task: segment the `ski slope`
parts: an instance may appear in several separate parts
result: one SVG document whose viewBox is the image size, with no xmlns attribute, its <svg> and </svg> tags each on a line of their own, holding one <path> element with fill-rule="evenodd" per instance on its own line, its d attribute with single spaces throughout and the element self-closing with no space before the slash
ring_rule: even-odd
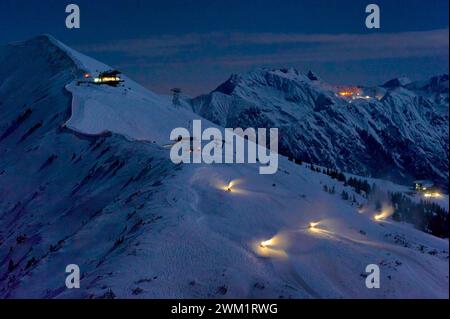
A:
<svg viewBox="0 0 450 319">
<path fill-rule="evenodd" d="M 174 106 L 170 97 L 158 95 L 147 90 L 127 77 L 123 75 L 124 85 L 118 88 L 105 85 L 101 86 L 83 83 L 78 85 L 76 80 L 65 87 L 72 95 L 72 113 L 65 125 L 70 129 L 88 134 L 99 134 L 110 132 L 121 134 L 131 140 L 142 140 L 160 143 L 167 143 L 172 129 L 178 127 L 187 127 L 195 119 L 202 119 L 199 115 L 193 114 L 186 105 Z M 81 70 L 86 73 L 95 74 L 112 69 L 104 64 L 74 51 L 55 39 L 51 38 L 53 42 L 67 52 Z M 213 126 L 208 120 L 208 124 Z"/>
<path fill-rule="evenodd" d="M 172 164 L 169 158 L 169 151 L 162 147 L 169 139 L 170 132 L 175 126 L 187 127 L 188 122 L 200 117 L 184 106 L 175 109 L 169 98 L 152 93 L 125 77 L 124 87 L 75 85 L 82 73 L 109 68 L 68 48 L 49 36 L 38 42 L 66 53 L 81 72 L 65 66 L 61 68 L 61 81 L 56 83 L 49 78 L 44 87 L 52 87 L 47 94 L 59 103 L 42 104 L 35 121 L 41 120 L 50 126 L 46 134 L 32 135 L 23 143 L 18 143 L 20 127 L 0 143 L 3 158 L 0 165 L 0 204 L 0 296 L 6 298 L 349 298 L 448 298 L 448 241 L 419 231 L 407 224 L 374 219 L 375 210 L 358 210 L 358 204 L 364 204 L 366 199 L 328 176 L 312 171 L 304 165 L 296 165 L 280 155 L 279 170 L 275 175 L 259 175 L 259 164 Z M 81 288 L 69 290 L 64 287 L 65 265 L 77 263 L 82 271 Z M 365 284 L 367 264 L 378 264 L 381 272 L 381 288 L 369 290 Z M 51 123 L 55 110 L 45 110 L 50 105 L 66 110 L 66 101 L 71 111 L 68 117 Z M 356 198 L 357 204 L 341 199 L 340 194 L 343 189 Z M 44 161 L 50 152 L 58 154 L 53 164 Z M 4 76 L 1 80 L 12 84 L 18 83 L 17 78 Z M 12 102 L 4 105 L 0 111 L 14 110 Z M 335 195 L 323 190 L 324 185 L 335 188 Z M 17 237 L 27 233 L 27 240 L 20 244 Z M 8 260 L 14 260 L 14 269 L 8 270 Z M 0 128 L 7 127 L 7 122 L 0 119 Z M 70 96 L 61 95 L 64 88 L 70 92 Z M 26 264 L 33 256 L 37 263 Z M 29 185 L 25 189 L 9 185 Z M 311 222 L 318 223 L 314 228 L 308 228 Z M 20 97 L 16 95 L 10 101 L 18 101 Z M 20 180 L 15 176 L 21 168 Z M 66 82 L 69 73 L 74 75 Z M 402 186 L 388 184 L 393 188 Z"/>
</svg>

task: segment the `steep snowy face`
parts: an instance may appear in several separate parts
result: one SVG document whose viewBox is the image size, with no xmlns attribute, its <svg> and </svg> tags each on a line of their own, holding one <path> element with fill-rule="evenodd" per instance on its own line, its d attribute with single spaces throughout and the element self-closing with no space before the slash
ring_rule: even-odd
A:
<svg viewBox="0 0 450 319">
<path fill-rule="evenodd" d="M 175 106 L 170 96 L 160 95 L 153 93 L 132 80 L 125 75 L 121 75 L 122 82 L 120 86 L 114 87 L 103 85 L 96 85 L 86 82 L 93 82 L 82 77 L 86 73 L 96 76 L 102 72 L 111 70 L 111 67 L 74 50 L 50 36 L 40 37 L 65 56 L 63 57 L 71 62 L 76 71 L 72 71 L 73 79 L 67 82 L 65 88 L 72 96 L 71 113 L 63 126 L 77 132 L 93 135 L 108 133 L 120 134 L 130 140 L 148 141 L 162 145 L 169 142 L 171 130 L 177 127 L 188 127 L 196 119 L 203 119 L 197 114 L 192 112 L 189 105 L 185 103 Z M 204 119 L 205 125 L 216 126 Z"/>
<path fill-rule="evenodd" d="M 64 88 L 84 72 L 73 58 L 49 37 L 43 36 L 21 43 L 0 47 L 0 298 L 29 297 L 51 298 L 60 295 L 63 291 L 66 265 L 70 263 L 78 264 L 87 271 L 85 277 L 94 279 L 97 274 L 105 274 L 108 260 L 120 253 L 120 238 L 138 236 L 144 229 L 143 223 L 159 217 L 154 211 L 143 209 L 153 202 L 164 188 L 161 182 L 168 176 L 173 165 L 161 150 L 145 143 L 131 143 L 119 136 L 91 136 L 74 132 L 64 127 L 71 114 L 72 95 Z"/>
<path fill-rule="evenodd" d="M 411 83 L 406 86 L 409 90 L 420 91 L 430 93 L 446 94 L 448 97 L 449 83 L 449 78 L 448 74 L 442 74 L 444 75 L 435 76 L 426 81 L 420 81 Z"/>
<path fill-rule="evenodd" d="M 394 88 L 398 87 L 405 86 L 412 83 L 412 82 L 409 78 L 405 77 L 399 77 L 401 78 L 396 78 L 388 81 L 382 85 L 382 87 L 389 88 Z"/>
<path fill-rule="evenodd" d="M 415 178 L 423 178 L 432 179 L 446 186 L 448 178 L 448 76 L 437 77 L 421 83 L 417 82 L 411 83 L 406 78 L 395 79 L 378 88 L 357 88 L 363 93 L 355 98 L 344 98 L 339 95 L 339 89 L 322 81 L 319 77 L 311 72 L 306 77 L 293 69 L 268 70 L 262 69 L 243 75 L 235 75 L 209 94 L 200 96 L 190 100 L 194 111 L 220 125 L 230 127 L 278 127 L 280 131 L 280 154 L 358 174 L 383 177 L 405 182 Z"/>
</svg>

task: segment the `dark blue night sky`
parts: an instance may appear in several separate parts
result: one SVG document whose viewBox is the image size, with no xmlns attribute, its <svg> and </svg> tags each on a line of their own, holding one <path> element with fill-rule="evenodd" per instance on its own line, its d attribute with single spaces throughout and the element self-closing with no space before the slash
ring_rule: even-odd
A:
<svg viewBox="0 0 450 319">
<path fill-rule="evenodd" d="M 397 76 L 407 76 L 413 79 L 422 79 L 432 75 L 448 72 L 448 0 L 409 0 L 367 1 L 351 0 L 289 1 L 196 0 L 162 1 L 102 1 L 68 1 L 54 0 L 34 1 L 1 0 L 0 5 L 0 43 L 4 44 L 29 38 L 42 33 L 49 33 L 70 46 L 119 69 L 154 91 L 166 93 L 170 87 L 178 86 L 191 95 L 207 92 L 222 82 L 232 73 L 240 73 L 259 67 L 294 67 L 304 72 L 311 69 L 327 81 L 342 84 L 376 84 Z M 69 30 L 65 28 L 65 5 L 75 3 L 81 7 L 81 30 Z M 365 5 L 375 3 L 381 7 L 381 29 L 374 31 L 365 28 Z"/>
</svg>

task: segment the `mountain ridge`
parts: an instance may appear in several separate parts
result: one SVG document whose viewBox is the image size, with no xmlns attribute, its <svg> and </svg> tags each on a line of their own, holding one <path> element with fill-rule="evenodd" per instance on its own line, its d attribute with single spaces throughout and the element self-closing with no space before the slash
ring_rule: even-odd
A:
<svg viewBox="0 0 450 319">
<path fill-rule="evenodd" d="M 448 75 L 437 76 L 425 81 L 390 84 L 390 88 L 355 86 L 350 89 L 361 91 L 361 96 L 356 99 L 340 97 L 339 92 L 342 86 L 335 86 L 319 80 L 313 80 L 294 69 L 261 69 L 241 75 L 233 75 L 209 94 L 205 94 L 190 100 L 193 110 L 214 123 L 229 127 L 279 127 L 281 131 L 280 136 L 280 154 L 301 160 L 362 175 L 392 178 L 401 182 L 408 183 L 415 179 L 433 179 L 446 188 L 448 176 Z M 387 176 L 389 170 L 393 175 Z M 395 83 L 395 79 L 387 82 Z"/>
</svg>

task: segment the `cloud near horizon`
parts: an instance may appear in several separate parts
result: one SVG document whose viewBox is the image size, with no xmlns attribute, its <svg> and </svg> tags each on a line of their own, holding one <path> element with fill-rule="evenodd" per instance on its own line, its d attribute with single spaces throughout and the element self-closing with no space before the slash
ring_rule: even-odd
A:
<svg viewBox="0 0 450 319">
<path fill-rule="evenodd" d="M 292 63 L 302 61 L 327 62 L 336 62 L 360 60 L 416 57 L 449 56 L 449 28 L 426 31 L 390 33 L 352 34 L 291 34 L 269 33 L 225 33 L 221 32 L 205 33 L 192 33 L 181 35 L 160 35 L 139 39 L 121 40 L 93 45 L 83 45 L 76 48 L 88 53 L 116 53 L 135 58 L 136 62 L 127 62 L 147 66 L 160 64 L 201 63 L 248 66 L 261 64 Z"/>
</svg>

